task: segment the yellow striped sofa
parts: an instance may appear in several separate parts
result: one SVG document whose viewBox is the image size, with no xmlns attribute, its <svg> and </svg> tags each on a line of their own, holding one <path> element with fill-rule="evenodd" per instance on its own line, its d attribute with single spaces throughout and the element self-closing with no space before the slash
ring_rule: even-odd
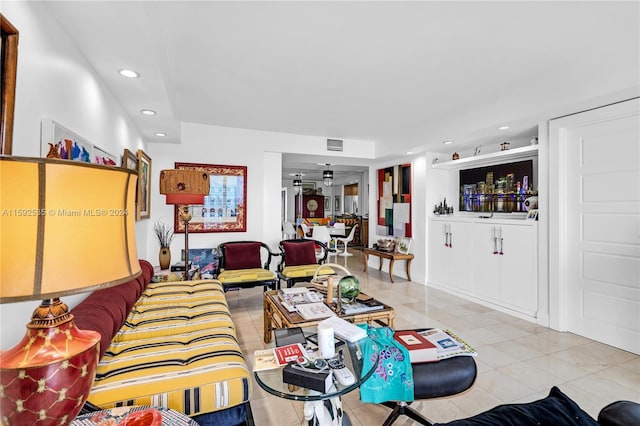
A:
<svg viewBox="0 0 640 426">
<path fill-rule="evenodd" d="M 144 283 L 134 282 L 95 292 L 72 311 L 78 328 L 99 330 L 103 337 L 102 354 L 93 388 L 88 399 L 90 403 L 101 408 L 140 405 L 170 408 L 189 415 L 202 424 L 242 424 L 246 415 L 245 403 L 249 401 L 251 389 L 251 374 L 239 346 L 222 285 L 218 280 L 181 281 L 149 283 L 153 268 L 148 262 L 140 261 L 145 276 Z"/>
</svg>

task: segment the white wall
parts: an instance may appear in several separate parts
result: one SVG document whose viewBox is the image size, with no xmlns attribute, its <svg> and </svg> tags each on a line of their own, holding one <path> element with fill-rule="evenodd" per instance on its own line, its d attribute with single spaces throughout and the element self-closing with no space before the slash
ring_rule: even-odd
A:
<svg viewBox="0 0 640 426">
<path fill-rule="evenodd" d="M 150 230 L 157 219 L 172 224 L 174 220 L 174 208 L 165 204 L 165 197 L 157 192 L 160 170 L 174 168 L 174 162 L 239 165 L 247 166 L 247 232 L 229 233 L 205 233 L 189 235 L 189 246 L 193 248 L 212 248 L 225 241 L 242 240 L 256 240 L 265 242 L 277 251 L 277 244 L 281 239 L 280 206 L 281 189 L 283 185 L 282 174 L 282 152 L 330 156 L 334 153 L 326 152 L 326 137 L 321 137 L 212 126 L 193 123 L 182 123 L 182 141 L 181 145 L 167 144 L 151 144 L 148 153 L 152 159 L 151 218 L 146 225 Z M 344 157 L 347 152 L 350 157 L 369 158 L 373 150 L 373 142 L 344 140 L 344 151 L 333 156 Z M 144 249 L 145 258 L 154 264 L 158 264 L 157 257 L 159 247 L 156 240 L 152 237 L 147 239 Z M 179 256 L 184 246 L 184 238 L 182 234 L 176 236 L 171 247 L 172 256 Z M 294 192 L 291 188 L 288 192 L 288 207 L 293 209 Z"/>
<path fill-rule="evenodd" d="M 109 92 L 105 91 L 100 80 L 78 51 L 65 31 L 46 15 L 47 8 L 32 2 L 2 2 L 2 14 L 19 30 L 19 40 L 16 97 L 13 144 L 13 156 L 41 157 L 40 131 L 42 119 L 48 118 L 54 120 L 110 153 L 121 156 L 125 147 L 134 151 L 145 146 L 136 128 L 129 122 L 121 108 Z M 22 326 L 28 322 L 38 302 L 33 301 L 0 305 L 1 330 L 0 339 L 0 348 L 7 349 L 22 339 L 26 329 Z M 85 298 L 87 294 L 64 297 L 63 301 L 71 308 Z M 136 227 L 138 246 L 145 238 L 146 228 L 139 222 Z M 104 256 L 102 252 L 95 256 Z"/>
</svg>

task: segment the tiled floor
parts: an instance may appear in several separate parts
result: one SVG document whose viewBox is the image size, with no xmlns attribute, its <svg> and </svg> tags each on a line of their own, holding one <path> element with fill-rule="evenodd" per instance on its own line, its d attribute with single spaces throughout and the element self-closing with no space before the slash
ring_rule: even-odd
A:
<svg viewBox="0 0 640 426">
<path fill-rule="evenodd" d="M 547 395 L 551 386 L 556 385 L 595 418 L 600 409 L 614 400 L 625 399 L 640 402 L 640 357 L 570 333 L 561 333 L 542 327 L 418 284 L 399 279 L 390 285 L 388 274 L 369 267 L 368 275 L 364 275 L 360 255 L 347 258 L 338 257 L 338 261 L 359 277 L 363 291 L 393 306 L 396 310 L 396 328 L 429 327 L 449 328 L 463 337 L 477 350 L 478 377 L 473 387 L 465 394 L 443 399 L 416 402 L 412 405 L 434 421 L 442 422 L 473 415 L 500 404 L 516 402 L 529 402 Z M 249 363 L 255 349 L 263 348 L 262 288 L 257 288 L 228 293 L 227 297 L 238 332 L 240 343 Z M 282 399 L 268 394 L 254 383 L 251 404 L 256 426 L 291 426 L 301 424 L 303 403 Z M 353 424 L 367 426 L 381 424 L 390 411 L 387 407 L 359 402 L 359 392 L 355 391 L 343 397 L 343 404 Z M 395 424 L 399 426 L 415 424 L 402 416 Z"/>
</svg>

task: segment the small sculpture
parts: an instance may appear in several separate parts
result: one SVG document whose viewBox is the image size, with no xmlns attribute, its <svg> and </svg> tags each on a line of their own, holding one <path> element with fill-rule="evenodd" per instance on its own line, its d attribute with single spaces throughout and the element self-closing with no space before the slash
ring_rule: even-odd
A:
<svg viewBox="0 0 640 426">
<path fill-rule="evenodd" d="M 57 144 L 55 147 L 52 143 L 48 143 L 50 147 L 48 152 L 46 156 L 46 158 L 50 158 L 59 159 L 61 158 L 59 154 L 57 148 Z"/>
<path fill-rule="evenodd" d="M 452 160 L 458 160 L 459 158 L 459 154 L 456 152 L 454 152 L 452 156 Z"/>
</svg>

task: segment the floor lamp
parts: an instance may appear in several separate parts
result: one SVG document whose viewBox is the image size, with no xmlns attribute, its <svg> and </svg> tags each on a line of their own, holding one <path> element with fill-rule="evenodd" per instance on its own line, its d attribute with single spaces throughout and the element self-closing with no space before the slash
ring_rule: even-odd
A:
<svg viewBox="0 0 640 426">
<path fill-rule="evenodd" d="M 137 176 L 135 171 L 72 161 L 22 157 L 0 156 L 0 295 L 0 304 L 31 300 L 42 300 L 41 305 L 34 311 L 25 336 L 15 347 L 0 352 L 0 408 L 3 424 L 18 425 L 65 425 L 71 423 L 83 406 L 91 390 L 98 362 L 100 336 L 97 332 L 79 330 L 74 324 L 73 317 L 60 297 L 123 284 L 141 274 L 136 249 L 135 224 L 135 200 Z M 16 326 L 4 323 L 5 329 Z"/>
<path fill-rule="evenodd" d="M 204 196 L 209 194 L 210 187 L 208 173 L 200 170 L 184 169 L 172 169 L 160 171 L 160 193 L 166 196 L 166 204 L 171 204 L 176 205 L 180 215 L 180 220 L 184 223 L 185 235 L 185 263 L 184 280 L 189 280 L 189 250 L 188 237 L 189 223 L 192 217 L 189 211 L 189 205 L 193 204 L 200 205 L 204 204 Z"/>
</svg>

